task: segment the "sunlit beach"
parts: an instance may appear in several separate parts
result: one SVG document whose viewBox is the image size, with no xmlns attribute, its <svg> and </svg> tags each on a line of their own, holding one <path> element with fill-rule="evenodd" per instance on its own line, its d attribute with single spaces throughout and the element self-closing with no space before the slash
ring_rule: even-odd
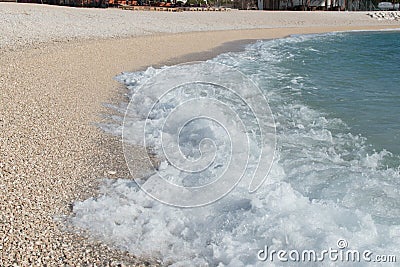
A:
<svg viewBox="0 0 400 267">
<path fill-rule="evenodd" d="M 26 3 L 0 2 L 0 266 L 339 266 L 347 264 L 395 266 L 400 259 L 400 133 L 399 104 L 400 64 L 400 12 L 396 3 L 325 1 L 307 3 L 263 0 L 220 2 L 75 1 Z"/>
</svg>

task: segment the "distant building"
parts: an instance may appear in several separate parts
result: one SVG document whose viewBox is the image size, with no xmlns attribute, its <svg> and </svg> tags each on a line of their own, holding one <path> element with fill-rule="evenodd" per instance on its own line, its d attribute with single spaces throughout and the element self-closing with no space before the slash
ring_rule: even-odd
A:
<svg viewBox="0 0 400 267">
<path fill-rule="evenodd" d="M 336 8 L 344 6 L 344 0 L 258 0 L 258 6 L 260 10 L 314 10 L 318 9 L 320 10 Z"/>
<path fill-rule="evenodd" d="M 263 10 L 347 10 L 351 11 L 364 10 L 372 10 L 375 8 L 371 0 L 258 0 L 258 9 Z"/>
</svg>

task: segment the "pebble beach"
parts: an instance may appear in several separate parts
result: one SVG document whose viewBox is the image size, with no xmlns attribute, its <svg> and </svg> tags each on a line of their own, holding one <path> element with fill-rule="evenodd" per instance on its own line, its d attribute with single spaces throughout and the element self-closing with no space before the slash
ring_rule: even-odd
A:
<svg viewBox="0 0 400 267">
<path fill-rule="evenodd" d="M 75 201 L 95 196 L 101 178 L 115 178 L 129 175 L 124 163 L 121 140 L 104 133 L 95 125 L 105 120 L 102 114 L 110 112 L 103 104 L 123 101 L 123 87 L 113 79 L 119 73 L 172 62 L 178 62 L 190 55 L 197 54 L 207 58 L 217 51 L 223 51 L 225 43 L 234 41 L 279 38 L 293 34 L 316 33 L 336 31 L 395 29 L 400 27 L 397 15 L 363 12 L 289 12 L 232 11 L 222 12 L 182 12 L 178 13 L 134 11 L 114 9 L 87 9 L 28 4 L 0 3 L 0 234 L 0 266 L 141 266 L 158 265 L 157 261 L 150 258 L 143 259 L 103 244 L 67 227 L 63 219 L 71 213 L 71 207 Z"/>
</svg>

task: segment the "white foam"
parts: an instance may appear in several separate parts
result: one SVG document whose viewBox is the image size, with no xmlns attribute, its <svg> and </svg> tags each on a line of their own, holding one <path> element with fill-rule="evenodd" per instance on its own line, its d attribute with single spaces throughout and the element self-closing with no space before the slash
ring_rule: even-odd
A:
<svg viewBox="0 0 400 267">
<path fill-rule="evenodd" d="M 320 249 L 335 248 L 338 238 L 345 238 L 352 249 L 370 249 L 376 254 L 400 254 L 400 221 L 399 174 L 397 170 L 382 168 L 382 162 L 389 152 L 371 152 L 365 144 L 365 139 L 348 133 L 348 128 L 341 120 L 329 118 L 319 111 L 314 110 L 285 94 L 288 81 L 295 92 L 302 86 L 302 77 L 292 77 L 281 67 L 273 65 L 283 57 L 291 56 L 286 52 L 280 54 L 279 49 L 284 43 L 299 42 L 309 37 L 297 36 L 287 39 L 256 43 L 242 53 L 221 55 L 216 60 L 248 72 L 265 92 L 273 108 L 278 131 L 278 144 L 276 158 L 267 181 L 255 194 L 249 194 L 245 184 L 240 184 L 226 197 L 208 206 L 191 209 L 183 209 L 171 207 L 154 200 L 141 191 L 133 181 L 125 179 L 105 180 L 99 197 L 75 203 L 74 208 L 75 215 L 71 220 L 74 225 L 87 229 L 95 236 L 121 249 L 127 250 L 138 256 L 157 258 L 165 265 L 184 266 L 265 266 L 264 262 L 257 261 L 257 251 L 267 245 L 272 249 Z M 133 92 L 146 80 L 160 71 L 150 68 L 144 72 L 124 73 L 119 78 Z M 225 132 L 211 124 L 197 129 L 202 137 L 213 137 L 217 141 Z M 196 158 L 197 148 L 188 142 L 196 127 L 189 129 L 182 149 Z M 171 177 L 180 180 L 179 173 L 170 171 Z M 161 106 L 159 112 L 155 117 L 163 115 Z M 321 264 L 328 266 L 329 261 Z M 161 169 L 169 167 L 164 164 Z M 220 158 L 221 163 L 226 159 Z"/>
</svg>

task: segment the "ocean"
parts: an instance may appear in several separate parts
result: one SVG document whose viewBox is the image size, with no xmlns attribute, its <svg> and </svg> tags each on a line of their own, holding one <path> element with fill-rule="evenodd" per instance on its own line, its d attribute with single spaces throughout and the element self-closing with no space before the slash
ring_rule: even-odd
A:
<svg viewBox="0 0 400 267">
<path fill-rule="evenodd" d="M 146 173 L 141 181 L 125 177 L 113 180 L 104 179 L 100 196 L 75 203 L 71 223 L 77 227 L 87 229 L 94 237 L 120 249 L 127 250 L 138 256 L 159 260 L 162 265 L 185 266 L 339 266 L 348 264 L 343 253 L 350 250 L 360 252 L 360 259 L 350 262 L 349 266 L 373 266 L 383 259 L 389 262 L 400 257 L 400 32 L 383 31 L 379 32 L 356 32 L 293 36 L 281 39 L 260 41 L 246 46 L 245 51 L 222 54 L 208 61 L 122 74 L 116 78 L 127 86 L 131 103 L 127 108 L 124 127 L 117 123 L 103 128 L 116 135 L 124 134 L 124 143 L 147 146 L 160 161 L 153 173 Z M 211 192 L 221 194 L 214 198 L 209 189 L 201 193 L 203 197 L 169 189 L 170 184 L 198 189 L 217 184 Z M 265 181 L 259 180 L 255 192 L 249 192 L 249 179 L 260 170 L 265 176 Z M 296 259 L 296 255 L 314 249 L 318 259 Z M 340 257 L 329 257 L 324 251 L 337 250 Z M 279 257 L 270 251 L 287 251 Z M 229 177 L 220 184 L 216 181 L 219 177 Z M 166 184 L 158 183 L 160 176 L 166 179 Z M 129 150 L 124 151 L 128 160 L 136 161 L 128 155 Z M 244 179 L 232 179 L 236 174 Z M 393 262 L 384 266 L 396 266 Z"/>
</svg>

